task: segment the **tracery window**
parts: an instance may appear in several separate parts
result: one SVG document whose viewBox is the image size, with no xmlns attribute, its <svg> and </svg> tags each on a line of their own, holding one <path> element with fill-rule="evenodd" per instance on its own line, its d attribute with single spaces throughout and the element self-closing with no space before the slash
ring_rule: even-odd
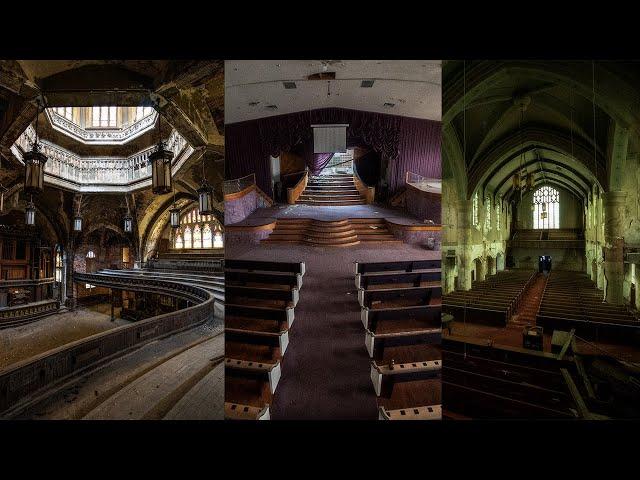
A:
<svg viewBox="0 0 640 480">
<path fill-rule="evenodd" d="M 200 215 L 197 206 L 181 214 L 180 228 L 177 230 L 173 240 L 173 248 L 178 249 L 185 249 L 192 248 L 196 249 L 207 248 L 222 248 L 224 243 L 220 225 L 216 219 L 211 215 Z"/>
<path fill-rule="evenodd" d="M 491 200 L 489 196 L 488 195 L 485 199 L 485 230 L 487 231 L 491 230 Z"/>
<path fill-rule="evenodd" d="M 501 226 L 501 203 L 499 200 L 496 205 L 496 224 L 497 230 L 500 230 Z"/>
<path fill-rule="evenodd" d="M 87 252 L 86 258 L 95 258 L 95 254 L 94 252 L 90 250 L 89 252 L 88 250 L 88 254 Z"/>
<path fill-rule="evenodd" d="M 478 224 L 478 193 L 476 192 L 473 197 L 472 202 L 472 224 L 475 226 L 479 225 Z"/>
<path fill-rule="evenodd" d="M 55 252 L 55 281 L 61 283 L 62 281 L 63 263 L 63 259 L 62 248 L 58 245 Z"/>
<path fill-rule="evenodd" d="M 533 210 L 533 229 L 559 229 L 559 192 L 552 187 L 542 186 L 534 193 L 532 202 Z"/>
</svg>

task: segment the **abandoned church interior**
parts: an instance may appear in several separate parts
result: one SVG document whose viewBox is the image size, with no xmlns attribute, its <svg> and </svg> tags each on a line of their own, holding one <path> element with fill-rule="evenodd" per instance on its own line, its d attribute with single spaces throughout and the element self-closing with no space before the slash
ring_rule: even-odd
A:
<svg viewBox="0 0 640 480">
<path fill-rule="evenodd" d="M 228 419 L 308 419 L 425 420 L 441 418 L 440 290 L 441 166 L 440 155 L 441 61 L 273 61 L 227 61 L 225 66 L 226 170 L 224 189 L 226 234 L 225 395 L 224 416 Z"/>
<path fill-rule="evenodd" d="M 221 419 L 223 402 L 224 228 L 222 187 L 224 171 L 224 61 L 178 61 L 2 60 L 0 68 L 0 418 L 15 419 Z"/>
<path fill-rule="evenodd" d="M 443 332 L 442 343 L 443 418 L 448 419 L 487 418 L 521 418 L 600 419 L 637 417 L 640 412 L 640 337 L 638 281 L 640 256 L 640 64 L 636 62 L 548 61 L 446 61 L 443 66 L 443 239 Z"/>
</svg>

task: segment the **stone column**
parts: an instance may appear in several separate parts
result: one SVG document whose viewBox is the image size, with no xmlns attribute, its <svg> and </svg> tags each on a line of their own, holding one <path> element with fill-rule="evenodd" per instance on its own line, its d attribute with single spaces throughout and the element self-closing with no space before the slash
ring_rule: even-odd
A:
<svg viewBox="0 0 640 480">
<path fill-rule="evenodd" d="M 472 216 L 472 200 L 460 200 L 457 205 L 458 215 L 458 243 L 459 247 L 458 252 L 460 260 L 458 267 L 458 289 L 469 290 L 472 285 L 471 275 L 472 267 L 472 228 L 473 228 L 471 216 Z"/>
<path fill-rule="evenodd" d="M 605 285 L 605 297 L 606 301 L 613 304 L 620 305 L 624 303 L 623 291 L 624 273 L 623 253 L 624 243 L 623 233 L 625 222 L 625 208 L 627 192 L 619 191 L 612 191 L 604 194 L 603 200 L 605 215 L 604 267 Z"/>
</svg>

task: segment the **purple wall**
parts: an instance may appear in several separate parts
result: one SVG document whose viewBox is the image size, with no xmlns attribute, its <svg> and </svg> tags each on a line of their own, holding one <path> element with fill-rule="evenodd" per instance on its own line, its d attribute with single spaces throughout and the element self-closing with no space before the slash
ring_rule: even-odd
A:
<svg viewBox="0 0 640 480">
<path fill-rule="evenodd" d="M 256 173 L 256 182 L 260 189 L 272 197 L 272 189 L 270 175 L 269 155 L 276 156 L 299 145 L 308 143 L 312 136 L 311 124 L 334 123 L 348 123 L 347 140 L 351 145 L 358 144 L 369 146 L 389 161 L 389 187 L 392 193 L 404 186 L 405 175 L 407 171 L 434 178 L 441 178 L 440 146 L 441 142 L 441 123 L 437 122 L 377 113 L 337 108 L 328 108 L 282 115 L 225 125 L 226 154 L 225 171 L 227 179 L 238 178 L 252 173 Z M 313 157 L 305 155 L 308 165 L 313 168 Z"/>
<path fill-rule="evenodd" d="M 254 188 L 252 191 L 241 197 L 233 200 L 225 200 L 225 225 L 231 225 L 243 220 L 258 208 L 258 195 Z"/>
</svg>

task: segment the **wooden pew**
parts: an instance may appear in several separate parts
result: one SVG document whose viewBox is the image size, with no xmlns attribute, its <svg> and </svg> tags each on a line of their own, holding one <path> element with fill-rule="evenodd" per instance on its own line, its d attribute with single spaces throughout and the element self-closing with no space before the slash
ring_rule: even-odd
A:
<svg viewBox="0 0 640 480">
<path fill-rule="evenodd" d="M 370 309 L 365 307 L 361 309 L 361 319 L 365 328 L 374 332 L 383 333 L 384 328 L 378 329 L 379 324 L 385 324 L 389 323 L 412 330 L 427 328 L 440 328 L 441 324 L 441 307 L 438 305 L 418 305 L 420 306 L 405 307 L 386 309 Z"/>
<path fill-rule="evenodd" d="M 284 290 L 279 288 L 259 287 L 252 287 L 236 285 L 231 285 L 226 287 L 225 296 L 226 300 L 230 303 L 243 303 L 247 302 L 255 304 L 258 301 L 271 302 L 275 303 L 280 302 L 286 306 L 296 307 L 299 297 L 299 292 L 297 288 L 293 288 L 289 290 Z M 269 306 L 265 304 L 264 306 Z"/>
<path fill-rule="evenodd" d="M 362 288 L 358 290 L 358 299 L 361 307 L 372 308 L 373 302 L 398 301 L 405 301 L 425 305 L 430 303 L 432 299 L 440 298 L 442 293 L 441 287 L 437 286 L 429 286 L 427 287 L 411 287 L 375 290 L 366 290 Z"/>
<path fill-rule="evenodd" d="M 409 416 L 414 420 L 441 419 L 437 415 L 433 415 L 441 406 L 441 371 L 442 365 L 440 359 L 435 361 L 415 362 L 404 364 L 395 364 L 393 368 L 388 365 L 379 365 L 374 361 L 371 365 L 371 378 L 378 400 L 379 412 L 379 419 L 394 419 Z"/>
<path fill-rule="evenodd" d="M 274 308 L 259 306 L 234 304 L 226 303 L 225 308 L 225 316 L 241 317 L 245 317 L 262 320 L 272 320 L 277 322 L 286 323 L 288 328 L 290 328 L 294 320 L 294 310 L 292 307 L 278 308 Z"/>
<path fill-rule="evenodd" d="M 402 272 L 413 272 L 419 270 L 428 270 L 441 268 L 441 259 L 435 259 L 431 260 L 400 261 L 388 262 L 355 262 L 355 275 L 376 272 L 387 272 L 391 271 Z"/>
<path fill-rule="evenodd" d="M 415 286 L 419 286 L 424 282 L 432 282 L 441 280 L 441 269 L 432 269 L 418 272 L 400 273 L 371 273 L 357 274 L 355 278 L 355 283 L 357 288 L 367 289 L 371 286 L 392 285 L 394 288 L 402 284 L 407 284 Z"/>
<path fill-rule="evenodd" d="M 225 328 L 225 355 L 231 358 L 250 361 L 263 362 L 273 362 L 277 360 L 281 360 L 285 352 L 289 342 L 287 330 L 279 332 L 271 332 L 257 331 L 229 328 Z"/>
<path fill-rule="evenodd" d="M 227 259 L 225 262 L 225 270 L 243 270 L 251 272 L 258 271 L 264 271 L 282 272 L 298 274 L 302 276 L 305 274 L 305 262 L 278 262 L 268 261 L 246 260 L 239 260 Z"/>
<path fill-rule="evenodd" d="M 225 274 L 227 285 L 240 285 L 249 286 L 252 284 L 256 286 L 272 286 L 279 285 L 284 287 L 301 289 L 302 285 L 302 275 L 289 273 L 261 273 L 241 271 L 237 271 L 229 270 Z"/>
<path fill-rule="evenodd" d="M 270 363 L 256 363 L 230 358 L 225 358 L 225 419 L 269 419 L 268 407 L 271 403 L 281 374 L 280 362 Z"/>
</svg>

